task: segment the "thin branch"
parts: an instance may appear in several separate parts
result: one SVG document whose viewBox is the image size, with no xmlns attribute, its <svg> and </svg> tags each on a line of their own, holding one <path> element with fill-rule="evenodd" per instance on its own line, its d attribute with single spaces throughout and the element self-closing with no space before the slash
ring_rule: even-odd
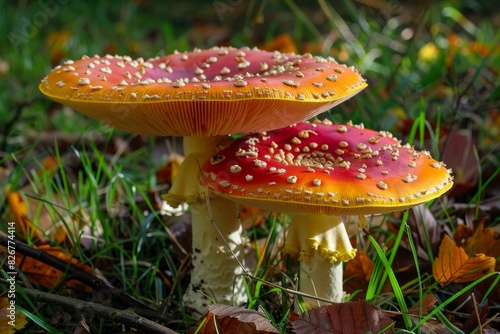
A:
<svg viewBox="0 0 500 334">
<path fill-rule="evenodd" d="M 104 318 L 113 322 L 128 325 L 136 329 L 148 332 L 154 334 L 178 334 L 178 333 L 168 328 L 137 314 L 131 309 L 120 310 L 92 302 L 87 302 L 80 300 L 27 288 L 23 288 L 24 293 L 33 300 L 35 301 L 58 305 L 72 310 L 80 314 L 89 314 L 98 316 Z"/>
<path fill-rule="evenodd" d="M 111 295 L 111 301 L 114 306 L 123 308 L 134 307 L 140 312 L 141 308 L 145 311 L 155 311 L 154 308 L 131 296 L 123 291 L 100 279 L 88 273 L 74 265 L 57 258 L 43 251 L 33 248 L 26 244 L 17 240 L 16 241 L 16 252 L 35 259 L 63 272 L 67 273 L 68 277 L 75 279 L 93 288 L 95 292 L 102 291 L 108 291 Z M 6 235 L 0 233 L 0 245 L 7 247 L 9 240 Z"/>
</svg>

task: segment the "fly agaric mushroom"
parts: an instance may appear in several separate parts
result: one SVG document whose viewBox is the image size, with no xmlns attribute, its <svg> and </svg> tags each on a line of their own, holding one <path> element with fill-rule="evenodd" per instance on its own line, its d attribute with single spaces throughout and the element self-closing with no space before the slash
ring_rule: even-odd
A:
<svg viewBox="0 0 500 334">
<path fill-rule="evenodd" d="M 246 297 L 241 277 L 237 280 L 235 292 L 232 288 L 235 275 L 243 273 L 231 253 L 225 250 L 226 246 L 208 220 L 209 213 L 197 178 L 198 166 L 215 153 L 216 145 L 223 137 L 234 133 L 263 131 L 280 128 L 314 116 L 351 97 L 366 86 L 365 80 L 353 69 L 337 63 L 334 59 L 263 51 L 256 49 L 215 47 L 210 49 L 179 53 L 146 60 L 141 58 L 134 60 L 126 56 L 85 57 L 76 61 L 67 61 L 53 70 L 40 84 L 40 91 L 52 99 L 118 129 L 143 135 L 162 136 L 184 136 L 184 153 L 186 157 L 165 200 L 174 208 L 185 201 L 191 204 L 193 231 L 193 268 L 191 284 L 184 298 L 185 305 L 202 313 L 206 311 L 209 300 L 197 290 L 202 290 L 218 302 L 241 303 Z M 221 198 L 211 198 L 212 216 L 234 253 L 241 259 L 241 227 L 236 204 Z"/>
<path fill-rule="evenodd" d="M 452 187 L 452 177 L 444 164 L 433 159 L 428 152 L 419 152 L 409 145 L 402 145 L 389 132 L 368 130 L 362 126 L 338 125 L 325 121 L 310 123 L 302 123 L 266 133 L 247 135 L 237 139 L 206 162 L 201 169 L 209 191 L 245 204 L 265 209 L 294 215 L 285 243 L 284 252 L 297 254 L 301 262 L 300 275 L 300 291 L 336 302 L 340 302 L 343 294 L 342 283 L 342 262 L 352 259 L 355 255 L 340 215 L 377 214 L 403 210 L 438 197 Z M 305 298 L 307 308 L 320 305 L 316 299 Z"/>
</svg>

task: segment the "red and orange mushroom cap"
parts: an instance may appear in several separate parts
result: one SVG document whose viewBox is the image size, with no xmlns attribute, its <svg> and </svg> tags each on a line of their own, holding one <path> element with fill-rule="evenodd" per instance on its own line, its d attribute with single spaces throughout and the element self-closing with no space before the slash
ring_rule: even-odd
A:
<svg viewBox="0 0 500 334">
<path fill-rule="evenodd" d="M 179 53 L 145 60 L 141 58 L 134 60 L 126 56 L 84 57 L 80 60 L 69 60 L 54 69 L 41 81 L 40 90 L 51 99 L 67 105 L 84 114 L 121 130 L 146 135 L 209 136 L 245 132 L 254 132 L 280 128 L 312 117 L 338 104 L 366 87 L 365 81 L 354 68 L 339 64 L 332 58 L 315 57 L 309 54 L 301 55 L 270 52 L 247 48 L 215 47 L 210 49 Z"/>
<path fill-rule="evenodd" d="M 444 164 L 433 159 L 427 151 L 420 152 L 409 145 L 403 145 L 388 132 L 379 132 L 352 125 L 339 125 L 325 122 L 301 123 L 270 132 L 244 136 L 236 140 L 203 165 L 202 169 L 208 189 L 222 196 L 267 210 L 299 214 L 353 215 L 384 213 L 402 210 L 438 197 L 450 189 L 453 183 L 451 174 Z"/>
</svg>

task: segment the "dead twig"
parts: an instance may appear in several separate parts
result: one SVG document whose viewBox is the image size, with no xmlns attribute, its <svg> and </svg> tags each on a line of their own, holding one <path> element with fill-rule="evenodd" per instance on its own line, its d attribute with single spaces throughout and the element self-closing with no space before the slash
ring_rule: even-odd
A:
<svg viewBox="0 0 500 334">
<path fill-rule="evenodd" d="M 66 273 L 68 277 L 79 281 L 93 288 L 95 292 L 106 292 L 105 294 L 110 295 L 110 300 L 113 306 L 119 308 L 128 308 L 132 307 L 138 310 L 137 312 L 142 314 L 141 309 L 146 313 L 151 313 L 151 311 L 156 311 L 154 308 L 131 296 L 123 291 L 100 279 L 71 264 L 64 261 L 42 251 L 31 247 L 23 242 L 16 240 L 16 252 L 40 261 L 54 268 Z M 7 247 L 9 240 L 5 234 L 0 234 L 0 245 Z M 158 311 L 158 317 L 162 317 L 161 316 Z"/>
<path fill-rule="evenodd" d="M 44 292 L 29 288 L 22 288 L 24 293 L 33 301 L 41 302 L 58 305 L 76 312 L 80 314 L 88 314 L 98 316 L 114 322 L 124 324 L 149 333 L 160 334 L 178 334 L 175 331 L 139 315 L 132 309 L 127 309 L 121 310 L 95 303 L 80 300 L 50 293 Z"/>
</svg>

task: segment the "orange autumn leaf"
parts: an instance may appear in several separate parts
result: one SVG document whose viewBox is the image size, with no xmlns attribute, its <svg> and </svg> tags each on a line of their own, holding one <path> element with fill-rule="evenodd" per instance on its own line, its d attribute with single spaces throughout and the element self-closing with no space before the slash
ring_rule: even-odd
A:
<svg viewBox="0 0 500 334">
<path fill-rule="evenodd" d="M 458 224 L 455 232 L 453 236 L 453 238 L 455 242 L 459 247 L 464 247 L 462 248 L 467 249 L 468 240 L 472 237 L 473 233 L 472 229 L 469 227 L 463 224 Z"/>
<path fill-rule="evenodd" d="M 29 235 L 33 238 L 40 239 L 40 234 L 37 227 L 33 224 L 29 218 L 28 219 L 29 211 L 28 206 L 22 196 L 19 192 L 10 190 L 10 185 L 7 185 L 6 190 L 6 195 L 10 210 L 12 214 L 12 218 L 16 224 L 16 233 L 20 234 L 22 237 L 26 237 Z"/>
<path fill-rule="evenodd" d="M 170 184 L 175 177 L 182 162 L 184 158 L 180 155 L 176 154 L 171 154 L 168 160 L 163 167 L 160 168 L 156 173 L 157 182 L 161 184 L 165 184 L 166 183 Z"/>
<path fill-rule="evenodd" d="M 496 258 L 500 257 L 500 234 L 491 228 L 484 228 L 484 222 L 481 222 L 478 226 L 473 236 L 467 239 L 467 249 L 474 253 L 482 253 L 492 257 Z"/>
<path fill-rule="evenodd" d="M 49 289 L 60 283 L 64 276 L 63 272 L 48 265 L 40 261 L 30 257 L 26 257 L 18 252 L 16 255 L 16 265 L 19 269 L 28 279 L 33 284 L 38 284 Z M 42 245 L 37 248 L 65 262 L 71 263 L 87 273 L 91 273 L 91 269 L 88 265 L 83 264 L 60 248 L 48 245 Z M 68 286 L 77 290 L 81 291 L 92 292 L 91 288 L 75 280 L 69 280 L 67 283 Z"/>
<path fill-rule="evenodd" d="M 261 49 L 271 51 L 277 50 L 283 53 L 291 53 L 289 52 L 297 53 L 298 51 L 297 47 L 291 36 L 287 34 L 282 34 L 278 35 L 272 40 L 261 45 L 260 46 Z"/>
<path fill-rule="evenodd" d="M 0 333 L 6 333 L 4 334 L 14 333 L 20 330 L 27 325 L 27 321 L 26 316 L 15 307 L 15 304 L 12 304 L 11 301 L 16 301 L 15 298 L 5 298 L 1 297 L 0 300 Z"/>
<path fill-rule="evenodd" d="M 42 168 L 38 173 L 40 176 L 43 172 L 47 172 L 50 173 L 51 176 L 55 176 L 54 175 L 59 165 L 59 161 L 53 156 L 47 156 L 42 162 Z"/>
<path fill-rule="evenodd" d="M 495 264 L 495 258 L 487 256 L 483 254 L 477 254 L 473 257 L 469 257 L 463 248 L 459 247 L 446 235 L 445 235 L 439 249 L 439 254 L 434 263 L 433 268 L 435 278 L 440 284 L 444 285 L 455 282 L 456 283 L 462 283 L 474 281 L 482 277 L 486 274 L 493 271 Z"/>
<path fill-rule="evenodd" d="M 500 234 L 491 228 L 484 228 L 484 221 L 480 221 L 473 231 L 471 228 L 461 224 L 459 225 L 454 235 L 454 240 L 470 254 L 474 254 L 481 253 L 496 258 L 500 258 Z M 500 268 L 500 260 L 497 263 L 497 269 Z"/>
<path fill-rule="evenodd" d="M 347 262 L 345 271 L 344 272 L 344 278 L 346 281 L 344 285 L 344 289 L 349 293 L 352 293 L 358 290 L 366 291 L 373 272 L 374 267 L 374 263 L 362 250 L 357 250 L 355 258 Z"/>
</svg>

